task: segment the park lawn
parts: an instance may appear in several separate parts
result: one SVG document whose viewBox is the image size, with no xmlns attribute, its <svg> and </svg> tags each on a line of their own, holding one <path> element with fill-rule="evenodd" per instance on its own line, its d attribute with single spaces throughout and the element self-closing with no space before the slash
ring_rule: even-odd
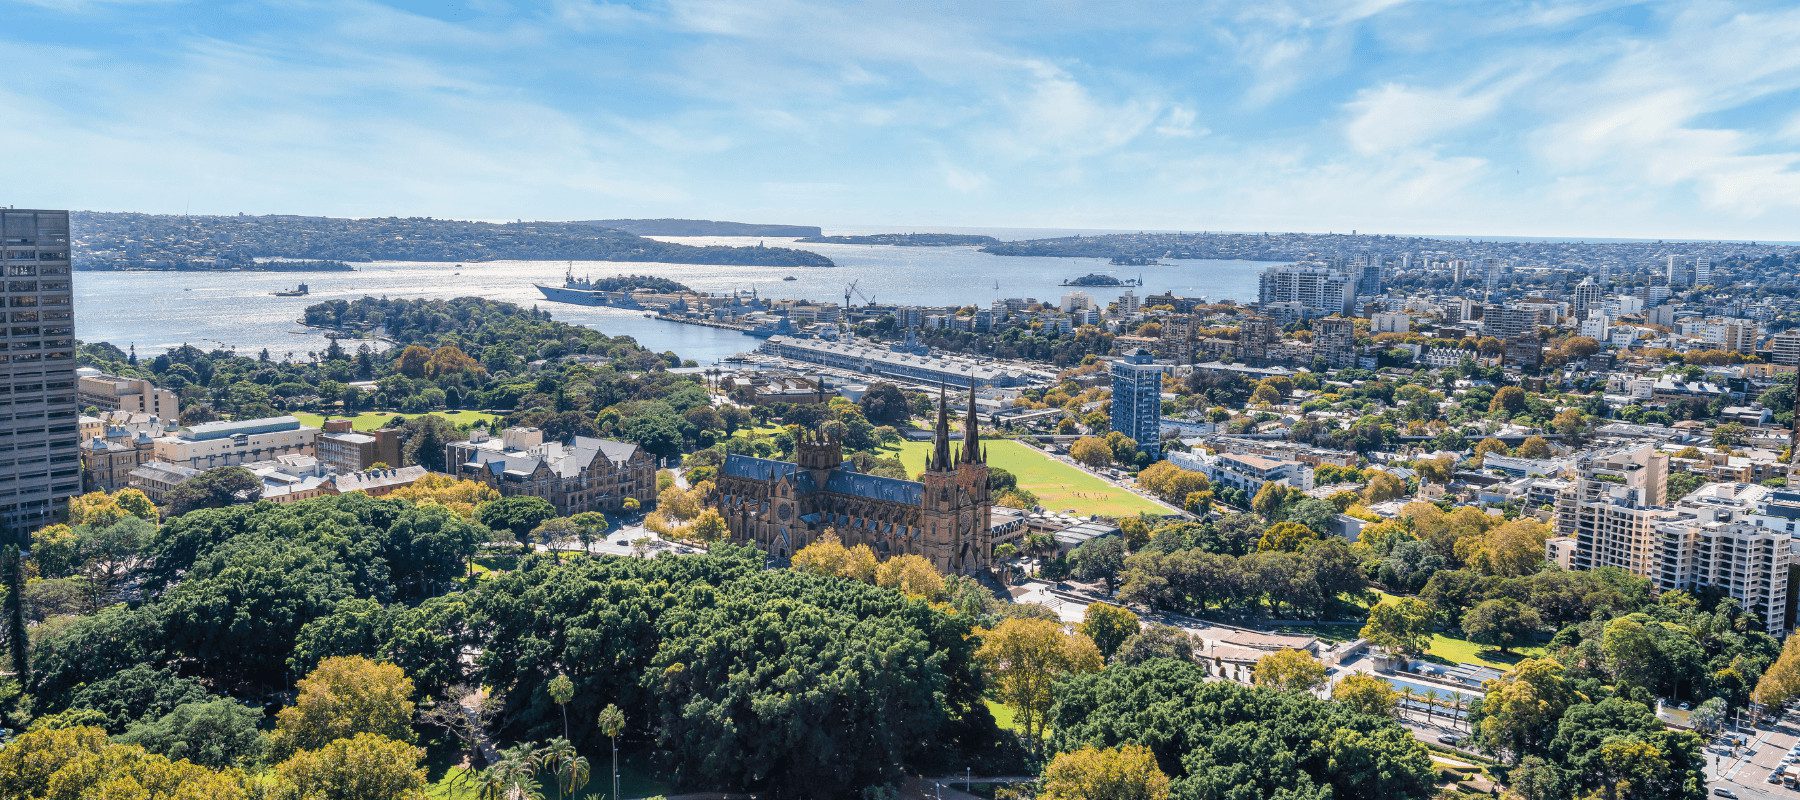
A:
<svg viewBox="0 0 1800 800">
<path fill-rule="evenodd" d="M 983 699 L 986 704 L 998 727 L 1005 730 L 1017 730 L 1018 723 L 1016 719 L 1017 711 L 1009 705 L 990 699 Z"/>
<path fill-rule="evenodd" d="M 1044 508 L 1051 511 L 1074 510 L 1077 514 L 1127 518 L 1142 513 L 1161 515 L 1172 513 L 1170 509 L 1113 485 L 1083 470 L 1056 460 L 1044 453 L 1018 441 L 1005 439 L 983 439 L 990 466 L 1002 468 L 1016 476 L 1020 487 L 1035 494 Z M 909 474 L 916 475 L 923 472 L 932 443 L 908 441 L 898 445 L 898 455 Z M 890 447 L 885 453 L 890 456 L 896 451 Z"/>
<path fill-rule="evenodd" d="M 370 411 L 359 413 L 351 417 L 353 430 L 366 432 L 384 427 L 395 417 L 406 419 L 417 415 L 394 412 Z M 498 415 L 484 412 L 464 410 L 426 412 L 432 415 L 441 417 L 460 427 L 470 425 L 478 421 L 485 421 L 491 426 L 499 419 Z M 325 420 L 325 416 L 309 412 L 294 412 L 290 414 L 298 419 L 303 426 L 320 427 Z M 332 418 L 342 418 L 343 415 L 332 415 Z"/>
<path fill-rule="evenodd" d="M 1503 654 L 1496 648 L 1492 648 L 1464 639 L 1451 637 L 1441 633 L 1434 633 L 1425 655 L 1427 659 L 1455 663 L 1469 663 L 1504 670 L 1526 658 L 1539 657 L 1545 654 L 1543 646 L 1517 646 L 1508 654 Z"/>
</svg>

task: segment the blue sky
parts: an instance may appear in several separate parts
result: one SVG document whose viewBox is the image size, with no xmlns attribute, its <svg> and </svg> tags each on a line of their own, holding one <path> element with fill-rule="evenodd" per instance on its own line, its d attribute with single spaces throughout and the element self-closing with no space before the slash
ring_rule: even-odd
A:
<svg viewBox="0 0 1800 800">
<path fill-rule="evenodd" d="M 1790 4 L 1402 2 L 1395 0 L 1133 3 L 1022 2 L 837 4 L 788 0 L 385 3 L 344 0 L 259 3 L 128 0 L 0 0 L 0 152 L 6 153 L 0 203 L 113 210 L 562 219 L 674 216 L 851 226 L 1360 231 L 1800 240 L 1800 6 Z"/>
</svg>

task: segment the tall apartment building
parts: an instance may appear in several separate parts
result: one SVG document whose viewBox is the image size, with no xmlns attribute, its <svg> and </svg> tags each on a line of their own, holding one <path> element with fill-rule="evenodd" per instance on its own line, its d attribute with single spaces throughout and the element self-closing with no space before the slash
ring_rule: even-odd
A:
<svg viewBox="0 0 1800 800">
<path fill-rule="evenodd" d="M 1370 254 L 1364 256 L 1360 266 L 1357 284 L 1357 290 L 1360 294 L 1369 295 L 1380 295 L 1385 287 L 1385 274 L 1381 254 Z"/>
<path fill-rule="evenodd" d="M 1579 320 L 1586 320 L 1590 311 L 1602 307 L 1605 295 L 1604 288 L 1591 278 L 1584 278 L 1574 289 L 1572 294 L 1574 317 Z"/>
<path fill-rule="evenodd" d="M 65 211 L 0 209 L 0 265 L 6 273 L 0 296 L 7 319 L 3 334 L 4 352 L 0 352 L 0 509 L 1 537 L 20 541 L 35 529 L 63 517 L 69 499 L 81 490 L 70 258 L 69 214 Z"/>
<path fill-rule="evenodd" d="M 1357 283 L 1356 278 L 1322 264 L 1289 264 L 1267 267 L 1261 274 L 1259 281 L 1259 303 L 1266 305 L 1296 303 L 1303 307 L 1307 316 L 1327 316 L 1333 314 L 1348 314 L 1352 312 Z"/>
<path fill-rule="evenodd" d="M 1792 532 L 1794 519 L 1800 516 L 1800 496 L 1748 483 L 1712 483 L 1701 487 L 1674 505 L 1672 517 L 1659 523 L 1660 568 L 1650 576 L 1660 590 L 1695 590 L 1707 587 L 1723 590 L 1738 602 L 1744 610 L 1762 617 L 1766 632 L 1779 638 L 1789 629 L 1788 606 L 1790 567 L 1795 563 Z"/>
<path fill-rule="evenodd" d="M 1695 286 L 1711 285 L 1711 266 L 1710 259 L 1706 257 L 1700 257 L 1696 259 L 1694 270 L 1694 280 L 1693 282 Z"/>
<path fill-rule="evenodd" d="M 1138 443 L 1140 448 L 1155 457 L 1160 450 L 1162 367 L 1153 363 L 1150 352 L 1141 348 L 1112 363 L 1113 391 L 1111 405 L 1111 429 L 1123 433 Z"/>
<path fill-rule="evenodd" d="M 1800 329 L 1795 329 L 1776 334 L 1770 338 L 1771 361 L 1776 364 L 1790 366 L 1800 366 Z"/>
<path fill-rule="evenodd" d="M 1575 539 L 1574 568 L 1583 569 L 1612 566 L 1650 579 L 1660 568 L 1657 526 L 1674 515 L 1664 507 L 1669 456 L 1652 443 L 1580 456 L 1568 473 L 1569 486 L 1559 493 L 1555 505 L 1555 534 Z"/>
<path fill-rule="evenodd" d="M 1237 345 L 1239 359 L 1252 365 L 1264 363 L 1269 359 L 1270 349 L 1279 339 L 1280 328 L 1272 318 L 1259 316 L 1244 317 L 1240 324 Z"/>
<path fill-rule="evenodd" d="M 1330 367 L 1338 368 L 1355 366 L 1357 360 L 1354 321 L 1348 318 L 1335 316 L 1319 319 L 1314 322 L 1314 347 L 1315 359 L 1321 360 Z"/>
<path fill-rule="evenodd" d="M 1506 339 L 1554 322 L 1554 315 L 1549 309 L 1539 306 L 1528 306 L 1521 304 L 1487 304 L 1484 308 L 1482 327 L 1483 333 L 1497 338 Z"/>
<path fill-rule="evenodd" d="M 1759 331 L 1756 321 L 1744 319 L 1725 319 L 1718 323 L 1717 328 L 1718 343 L 1722 349 L 1739 353 L 1753 353 Z"/>
<path fill-rule="evenodd" d="M 178 420 L 180 416 L 178 396 L 173 392 L 156 386 L 144 379 L 126 378 L 105 374 L 90 368 L 78 370 L 77 393 L 79 404 L 84 408 L 91 406 L 101 411 L 123 411 L 132 413 L 153 415 L 163 420 Z"/>
</svg>

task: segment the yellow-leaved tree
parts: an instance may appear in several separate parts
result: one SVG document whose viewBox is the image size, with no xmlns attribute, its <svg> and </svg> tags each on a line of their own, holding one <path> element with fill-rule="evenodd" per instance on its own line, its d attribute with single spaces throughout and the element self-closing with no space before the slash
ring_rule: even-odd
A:
<svg viewBox="0 0 1800 800">
<path fill-rule="evenodd" d="M 326 658 L 296 686 L 300 690 L 293 704 L 278 711 L 276 728 L 269 741 L 277 758 L 302 750 L 315 750 L 335 741 L 366 733 L 404 742 L 413 741 L 414 684 L 399 666 L 355 656 Z"/>
</svg>

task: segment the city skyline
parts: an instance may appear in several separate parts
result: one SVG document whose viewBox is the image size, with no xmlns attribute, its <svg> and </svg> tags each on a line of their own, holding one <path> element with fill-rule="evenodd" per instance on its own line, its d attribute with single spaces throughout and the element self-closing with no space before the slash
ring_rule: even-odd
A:
<svg viewBox="0 0 1800 800">
<path fill-rule="evenodd" d="M 1800 33 L 1800 11 L 1763 3 L 1677 7 L 1623 3 L 1546 4 L 1517 8 L 1389 2 L 1077 10 L 868 6 L 855 11 L 801 3 L 479 5 L 447 17 L 425 7 L 343 2 L 201 9 L 175 4 L 39 0 L 4 4 L 17 32 L 0 35 L 0 64 L 35 76 L 0 89 L 0 99 L 27 112 L 0 119 L 0 132 L 21 151 L 19 185 L 39 187 L 19 205 L 166 212 L 559 219 L 678 216 L 855 227 L 1335 231 L 1529 237 L 1780 240 L 1800 202 L 1800 117 L 1787 110 L 1800 86 L 1800 55 L 1779 45 Z"/>
</svg>

